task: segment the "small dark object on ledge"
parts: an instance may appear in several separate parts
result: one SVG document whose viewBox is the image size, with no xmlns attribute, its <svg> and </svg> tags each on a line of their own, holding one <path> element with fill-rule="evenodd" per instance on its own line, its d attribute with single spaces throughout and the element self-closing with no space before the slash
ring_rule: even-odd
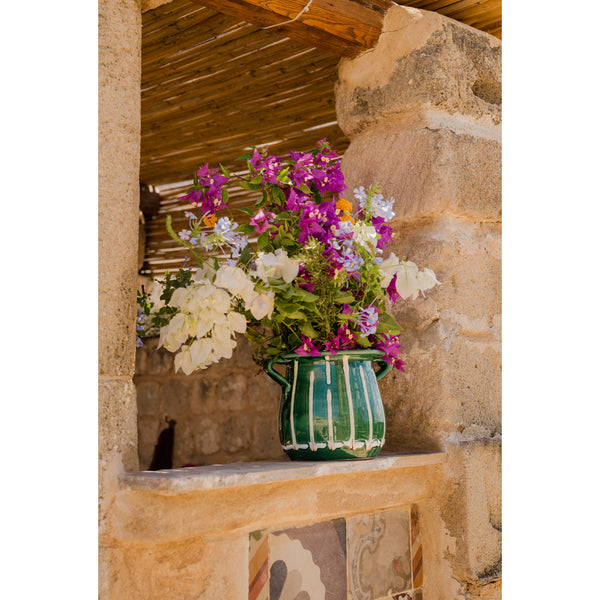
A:
<svg viewBox="0 0 600 600">
<path fill-rule="evenodd" d="M 157 443 L 155 447 L 151 464 L 149 468 L 150 471 L 154 471 L 168 469 L 172 469 L 172 463 L 174 440 L 174 428 L 176 421 L 168 418 L 168 415 L 165 415 L 165 420 L 169 427 L 163 430 L 159 435 Z"/>
</svg>

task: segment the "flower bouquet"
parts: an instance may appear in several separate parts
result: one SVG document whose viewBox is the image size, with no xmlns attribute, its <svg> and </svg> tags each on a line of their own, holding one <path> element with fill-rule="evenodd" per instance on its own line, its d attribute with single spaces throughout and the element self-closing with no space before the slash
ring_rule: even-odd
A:
<svg viewBox="0 0 600 600">
<path fill-rule="evenodd" d="M 244 334 L 254 345 L 254 359 L 284 387 L 284 396 L 294 396 L 289 376 L 284 378 L 271 368 L 273 364 L 301 357 L 322 357 L 334 365 L 336 355 L 347 357 L 340 368 L 350 370 L 348 359 L 361 350 L 372 351 L 379 362 L 403 371 L 399 323 L 387 312 L 386 306 L 433 288 L 438 282 L 433 271 L 384 252 L 392 239 L 393 197 L 385 201 L 379 185 L 355 188 L 356 209 L 343 195 L 346 188 L 337 153 L 324 138 L 312 152 L 290 152 L 286 159 L 255 149 L 238 158 L 245 168 L 234 174 L 223 166 L 212 170 L 207 163 L 196 172 L 192 187 L 180 200 L 190 204 L 188 227 L 175 233 L 168 217 L 167 228 L 171 237 L 188 250 L 196 264 L 196 270 L 183 266 L 174 276 L 168 273 L 151 294 L 138 292 L 138 327 L 140 338 L 158 332 L 160 345 L 175 354 L 175 368 L 189 374 L 231 356 L 238 334 Z M 239 208 L 237 217 L 229 205 L 229 189 L 234 185 L 255 192 L 255 206 Z M 362 387 L 369 388 L 363 375 Z"/>
</svg>

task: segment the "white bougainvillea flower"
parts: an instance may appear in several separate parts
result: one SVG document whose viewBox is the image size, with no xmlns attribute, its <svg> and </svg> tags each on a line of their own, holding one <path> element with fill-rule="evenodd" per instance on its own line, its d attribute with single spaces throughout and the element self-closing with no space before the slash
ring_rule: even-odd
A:
<svg viewBox="0 0 600 600">
<path fill-rule="evenodd" d="M 232 334 L 236 332 L 239 333 L 245 333 L 247 326 L 247 322 L 245 316 L 237 312 L 230 312 L 227 316 L 227 323 L 229 327 Z"/>
<path fill-rule="evenodd" d="M 377 232 L 374 226 L 358 222 L 353 227 L 353 239 L 361 246 L 366 249 L 372 254 L 375 252 L 377 244 Z"/>
<path fill-rule="evenodd" d="M 256 276 L 267 283 L 269 277 L 274 278 L 281 278 L 288 284 L 298 276 L 300 261 L 297 259 L 290 258 L 284 249 L 279 248 L 273 253 L 259 253 L 256 262 Z"/>
<path fill-rule="evenodd" d="M 437 279 L 435 274 L 432 270 L 428 268 L 424 268 L 423 271 L 419 271 L 417 275 L 417 284 L 420 291 L 424 291 L 432 288 L 440 283 Z"/>
<path fill-rule="evenodd" d="M 194 363 L 192 357 L 191 352 L 189 347 L 185 347 L 175 355 L 174 360 L 175 371 L 181 370 L 187 375 L 191 374 L 197 368 Z"/>
<path fill-rule="evenodd" d="M 385 289 L 389 286 L 394 276 L 398 270 L 399 264 L 399 260 L 397 256 L 392 252 L 389 257 L 383 260 L 379 265 L 379 272 L 383 277 L 381 285 Z"/>
<path fill-rule="evenodd" d="M 236 340 L 232 339 L 230 330 L 226 323 L 220 325 L 216 325 L 213 330 L 211 339 L 213 343 L 213 360 L 217 361 L 221 358 L 231 358 L 233 349 L 237 344 Z"/>
<path fill-rule="evenodd" d="M 205 368 L 206 365 L 210 363 L 210 359 L 212 351 L 212 341 L 208 338 L 195 339 L 190 346 L 191 361 L 195 369 L 200 368 Z"/>
<path fill-rule="evenodd" d="M 250 292 L 254 290 L 254 284 L 252 281 L 243 270 L 237 267 L 229 266 L 221 266 L 217 272 L 215 280 L 215 285 L 228 290 L 232 295 L 244 297 Z"/>
<path fill-rule="evenodd" d="M 274 297 L 272 293 L 265 293 L 259 294 L 257 293 L 250 303 L 246 303 L 246 307 L 255 319 L 260 320 L 265 317 L 270 318 L 274 309 Z"/>
<path fill-rule="evenodd" d="M 180 312 L 175 314 L 168 325 L 161 328 L 158 347 L 164 346 L 166 349 L 175 353 L 188 338 L 190 330 L 188 316 L 185 314 Z"/>
<path fill-rule="evenodd" d="M 164 305 L 164 301 L 159 297 L 162 295 L 163 289 L 161 285 L 155 280 L 153 280 L 150 285 L 150 289 L 149 302 L 153 303 L 152 312 L 158 312 Z"/>
<path fill-rule="evenodd" d="M 396 289 L 402 298 L 406 299 L 412 296 L 414 300 L 418 295 L 419 288 L 417 279 L 418 273 L 418 269 L 417 265 L 409 261 L 404 261 L 399 264 L 399 267 L 396 273 Z"/>
<path fill-rule="evenodd" d="M 397 292 L 401 297 L 406 299 L 410 297 L 414 299 L 418 296 L 419 291 L 423 292 L 432 288 L 440 283 L 431 269 L 426 268 L 420 271 L 415 263 L 408 261 L 399 261 L 398 257 L 392 252 L 389 257 L 383 260 L 379 265 L 379 270 L 382 277 L 381 286 L 385 289 L 390 285 L 395 275 L 396 277 L 395 287 Z"/>
<path fill-rule="evenodd" d="M 213 282 L 215 277 L 216 273 L 215 269 L 206 262 L 202 267 L 198 268 L 192 277 L 193 282 L 199 282 L 204 281 Z"/>
</svg>

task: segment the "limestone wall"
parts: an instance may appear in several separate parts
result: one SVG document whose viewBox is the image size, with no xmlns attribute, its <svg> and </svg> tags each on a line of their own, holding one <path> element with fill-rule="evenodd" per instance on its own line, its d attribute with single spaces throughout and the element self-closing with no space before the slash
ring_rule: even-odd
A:
<svg viewBox="0 0 600 600">
<path fill-rule="evenodd" d="M 141 31 L 141 13 L 137 0 L 100 0 L 99 5 L 99 103 L 98 107 L 99 143 L 98 169 L 99 173 L 98 223 L 99 245 L 98 283 L 99 291 L 98 316 L 99 391 L 98 395 L 99 449 L 99 580 L 100 598 L 110 598 L 116 559 L 110 535 L 113 506 L 119 473 L 138 469 L 136 395 L 133 379 L 135 360 L 135 306 L 138 234 L 140 129 Z"/>
<path fill-rule="evenodd" d="M 444 449 L 448 456 L 439 510 L 452 544 L 446 554 L 461 593 L 470 598 L 499 594 L 501 543 L 500 491 L 501 487 L 501 101 L 501 42 L 493 37 L 434 13 L 396 6 L 387 13 L 380 42 L 372 52 L 340 63 L 336 102 L 340 126 L 352 140 L 341 162 L 349 188 L 380 182 L 385 198 L 395 197 L 394 237 L 389 250 L 418 264 L 432 268 L 442 283 L 423 298 L 397 303 L 393 311 L 403 327 L 406 373 L 389 375 L 381 384 L 388 423 L 388 449 Z"/>
<path fill-rule="evenodd" d="M 135 383 L 137 388 L 138 410 L 138 436 L 140 469 L 148 469 L 159 434 L 166 426 L 165 415 L 176 420 L 173 453 L 173 468 L 189 464 L 199 465 L 280 459 L 285 457 L 278 440 L 278 417 L 280 389 L 252 360 L 252 345 L 242 336 L 238 336 L 236 348 L 232 357 L 188 376 L 174 371 L 173 362 L 174 354 L 164 349 L 157 350 L 158 338 L 147 339 L 137 351 Z"/>
</svg>

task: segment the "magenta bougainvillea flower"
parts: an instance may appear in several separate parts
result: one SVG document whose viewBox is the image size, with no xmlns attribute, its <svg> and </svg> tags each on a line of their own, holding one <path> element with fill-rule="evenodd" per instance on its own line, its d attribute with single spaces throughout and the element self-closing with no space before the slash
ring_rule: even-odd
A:
<svg viewBox="0 0 600 600">
<path fill-rule="evenodd" d="M 216 210 L 227 208 L 227 204 L 223 200 L 222 187 L 229 179 L 227 176 L 220 174 L 217 169 L 210 169 L 207 163 L 197 171 L 194 185 L 187 194 L 179 198 L 179 200 L 191 203 L 194 207 L 200 207 L 204 216 L 214 214 Z"/>
<path fill-rule="evenodd" d="M 311 338 L 302 335 L 301 337 L 302 343 L 295 351 L 296 354 L 303 356 L 311 355 L 312 356 L 321 356 L 321 351 L 317 347 Z"/>
<path fill-rule="evenodd" d="M 310 198 L 310 195 L 300 192 L 296 189 L 292 187 L 285 189 L 286 202 L 285 209 L 289 211 L 299 211 L 305 204 Z"/>
<path fill-rule="evenodd" d="M 272 223 L 276 216 L 274 212 L 264 211 L 261 207 L 258 211 L 250 221 L 250 225 L 251 225 L 255 228 L 255 232 L 260 234 L 268 229 L 272 226 Z"/>
<path fill-rule="evenodd" d="M 379 338 L 374 340 L 373 347 L 384 352 L 384 356 L 381 358 L 386 362 L 399 370 L 404 371 L 403 367 L 406 363 L 400 359 L 399 354 L 403 347 L 401 346 L 399 341 L 400 335 L 395 335 L 383 334 L 377 337 Z"/>
<path fill-rule="evenodd" d="M 385 220 L 381 217 L 372 217 L 372 224 L 377 232 L 379 236 L 377 243 L 377 248 L 383 251 L 387 249 L 387 245 L 392 241 L 392 229 Z"/>
<path fill-rule="evenodd" d="M 326 242 L 334 236 L 334 231 L 330 228 L 335 227 L 339 224 L 339 219 L 335 209 L 335 202 L 324 202 L 317 204 L 312 201 L 307 201 L 303 206 L 299 221 L 299 226 L 300 230 L 298 240 L 301 244 L 305 242 L 309 236 L 321 242 Z"/>
<path fill-rule="evenodd" d="M 331 352 L 332 355 L 341 350 L 355 349 L 358 345 L 356 339 L 356 335 L 352 332 L 347 324 L 344 324 L 339 327 L 335 336 L 329 341 L 325 342 L 324 346 L 325 350 Z"/>
<path fill-rule="evenodd" d="M 249 164 L 253 167 L 255 171 L 260 171 L 264 182 L 273 183 L 278 183 L 277 177 L 281 168 L 280 158 L 273 156 L 268 156 L 264 158 L 255 148 L 252 157 L 249 161 Z"/>
<path fill-rule="evenodd" d="M 386 291 L 387 294 L 392 303 L 394 303 L 401 298 L 400 294 L 398 293 L 396 288 L 397 274 L 394 274 L 389 285 L 387 286 Z"/>
<path fill-rule="evenodd" d="M 310 153 L 304 153 L 290 152 L 290 157 L 295 163 L 292 167 L 290 173 L 290 178 L 294 186 L 298 188 L 305 184 L 309 184 L 314 178 L 312 171 L 314 164 L 314 156 Z"/>
</svg>

